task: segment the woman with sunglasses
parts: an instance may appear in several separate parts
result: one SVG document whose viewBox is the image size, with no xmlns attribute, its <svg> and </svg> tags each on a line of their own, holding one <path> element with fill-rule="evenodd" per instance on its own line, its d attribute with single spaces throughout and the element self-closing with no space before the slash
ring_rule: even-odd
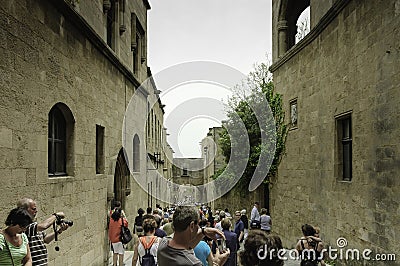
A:
<svg viewBox="0 0 400 266">
<path fill-rule="evenodd" d="M 32 219 L 28 212 L 24 209 L 20 208 L 16 208 L 11 210 L 5 222 L 6 228 L 0 231 L 0 265 L 5 265 L 22 266 L 20 265 L 28 266 L 32 265 L 32 261 L 30 252 L 28 239 L 24 232 L 25 232 L 27 226 L 32 223 Z"/>
</svg>

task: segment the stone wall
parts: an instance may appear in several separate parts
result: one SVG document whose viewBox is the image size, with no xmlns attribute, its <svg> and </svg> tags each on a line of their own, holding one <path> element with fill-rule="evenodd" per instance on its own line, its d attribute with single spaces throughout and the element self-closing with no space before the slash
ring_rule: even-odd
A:
<svg viewBox="0 0 400 266">
<path fill-rule="evenodd" d="M 400 77 L 399 73 L 400 61 L 399 38 L 400 20 L 399 1 L 368 1 L 355 0 L 347 2 L 337 15 L 331 16 L 332 20 L 326 20 L 313 32 L 279 59 L 276 59 L 271 67 L 277 92 L 283 94 L 283 99 L 286 106 L 286 117 L 290 117 L 289 102 L 297 98 L 298 126 L 289 132 L 286 145 L 286 153 L 279 168 L 278 179 L 274 182 L 271 192 L 274 231 L 281 235 L 286 246 L 293 246 L 301 235 L 300 226 L 305 223 L 315 224 L 321 227 L 323 240 L 334 248 L 338 237 L 345 237 L 348 241 L 348 248 L 371 248 L 374 252 L 398 253 L 400 236 L 400 184 L 399 180 L 400 168 L 400 146 L 398 142 L 400 134 L 400 109 L 399 105 L 400 93 Z M 337 131 L 335 116 L 351 111 L 353 139 L 353 177 L 351 182 L 342 182 L 338 176 L 337 161 Z M 274 4 L 274 22 L 279 11 L 279 6 Z M 273 40 L 277 40 L 277 32 L 275 28 Z M 396 265 L 386 261 L 384 265 Z M 345 265 L 356 263 L 347 261 Z"/>
<path fill-rule="evenodd" d="M 312 6 L 312 10 L 310 13 L 310 27 L 313 28 L 320 20 L 332 6 L 332 3 L 336 0 L 311 0 L 310 6 Z"/>
<path fill-rule="evenodd" d="M 99 40 L 87 37 L 88 31 L 76 26 L 75 22 L 64 15 L 70 11 L 65 7 L 63 15 L 54 6 L 62 6 L 63 1 L 28 0 L 3 2 L 0 6 L 0 151 L 0 175 L 2 179 L 2 187 L 0 199 L 0 216 L 4 218 L 21 197 L 31 197 L 37 200 L 39 208 L 38 219 L 42 220 L 56 211 L 64 211 L 69 219 L 74 221 L 74 226 L 61 235 L 59 243 L 60 251 L 54 252 L 54 243 L 48 245 L 49 253 L 49 265 L 104 265 L 109 252 L 106 218 L 112 196 L 116 158 L 123 145 L 122 140 L 123 121 L 126 108 L 139 83 L 108 49 L 99 49 Z M 68 172 L 68 176 L 49 178 L 47 166 L 48 118 L 50 109 L 60 101 L 69 107 L 75 120 L 73 139 L 72 171 Z M 131 179 L 131 194 L 126 197 L 125 211 L 128 216 L 128 220 L 132 223 L 138 207 L 148 206 L 146 193 Z M 103 174 L 96 174 L 96 124 L 105 127 L 105 169 Z M 145 94 L 139 98 L 135 110 L 139 114 L 145 114 L 147 106 Z M 137 131 L 145 142 L 144 132 L 139 128 L 132 128 L 130 132 Z M 142 174 L 146 174 L 146 165 L 142 164 Z M 146 159 L 145 148 L 141 157 Z"/>
</svg>

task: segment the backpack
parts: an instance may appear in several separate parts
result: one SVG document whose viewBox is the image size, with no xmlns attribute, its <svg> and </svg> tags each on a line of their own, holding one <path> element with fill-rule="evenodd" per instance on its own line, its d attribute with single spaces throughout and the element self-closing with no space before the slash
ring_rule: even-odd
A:
<svg viewBox="0 0 400 266">
<path fill-rule="evenodd" d="M 144 248 L 145 252 L 145 255 L 139 258 L 140 265 L 145 266 L 154 266 L 158 265 L 156 264 L 154 256 L 150 253 L 150 250 L 153 244 L 157 239 L 156 235 L 152 237 L 150 241 L 150 242 L 147 243 L 146 240 L 146 236 L 142 236 L 144 237 L 140 237 L 139 240 L 142 244 Z"/>
<path fill-rule="evenodd" d="M 315 240 L 310 238 L 307 238 L 306 240 L 309 247 L 308 249 L 305 246 L 303 242 L 303 240 L 301 240 L 301 244 L 302 250 L 312 250 L 315 252 L 315 258 L 306 256 L 304 257 L 302 257 L 301 266 L 317 266 L 319 261 L 318 259 L 320 255 L 320 252 L 318 252 L 318 241 Z"/>
<path fill-rule="evenodd" d="M 253 229 L 260 229 L 261 227 L 261 222 L 259 220 L 253 219 L 255 220 L 251 220 L 250 224 L 250 228 Z"/>
</svg>

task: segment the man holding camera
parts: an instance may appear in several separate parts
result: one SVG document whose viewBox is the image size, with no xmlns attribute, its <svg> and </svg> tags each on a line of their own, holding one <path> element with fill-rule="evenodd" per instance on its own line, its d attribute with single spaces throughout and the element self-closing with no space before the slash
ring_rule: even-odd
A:
<svg viewBox="0 0 400 266">
<path fill-rule="evenodd" d="M 34 221 L 34 222 L 29 225 L 25 233 L 28 237 L 30 250 L 32 258 L 32 265 L 42 266 L 43 265 L 47 265 L 48 252 L 45 243 L 48 244 L 56 238 L 56 234 L 60 234 L 68 228 L 68 224 L 62 222 L 59 229 L 48 234 L 47 235 L 44 231 L 54 224 L 56 221 L 61 222 L 61 219 L 65 217 L 64 212 L 58 212 L 53 214 L 41 223 L 35 222 L 36 218 L 37 210 L 36 202 L 32 199 L 28 198 L 22 198 L 17 204 L 17 206 L 26 209 L 29 213 Z"/>
</svg>

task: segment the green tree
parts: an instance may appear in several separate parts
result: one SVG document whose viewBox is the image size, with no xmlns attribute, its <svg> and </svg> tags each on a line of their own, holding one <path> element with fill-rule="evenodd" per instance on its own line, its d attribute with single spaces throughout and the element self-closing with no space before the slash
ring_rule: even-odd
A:
<svg viewBox="0 0 400 266">
<path fill-rule="evenodd" d="M 227 115 L 228 119 L 223 124 L 224 128 L 220 136 L 220 144 L 222 152 L 228 163 L 231 158 L 231 153 L 235 147 L 239 147 L 236 153 L 240 153 L 240 145 L 241 139 L 231 139 L 238 127 L 238 123 L 243 123 L 247 132 L 246 132 L 249 143 L 249 154 L 245 154 L 235 155 L 235 158 L 240 158 L 240 160 L 248 159 L 246 167 L 242 176 L 236 186 L 244 194 L 248 192 L 249 185 L 260 159 L 261 155 L 272 151 L 272 162 L 268 172 L 262 175 L 264 182 L 271 182 L 271 178 L 275 176 L 283 153 L 285 148 L 285 143 L 287 132 L 287 126 L 284 122 L 284 113 L 281 95 L 274 92 L 274 86 L 272 80 L 272 76 L 268 69 L 268 65 L 263 64 L 256 65 L 254 70 L 249 74 L 244 82 L 236 87 L 234 95 L 230 100 Z M 270 110 L 257 110 L 266 106 L 260 103 L 266 100 L 269 106 Z M 265 134 L 267 142 L 263 143 L 261 134 Z M 221 174 L 223 169 L 214 175 L 216 177 Z M 236 171 L 234 163 L 232 170 Z M 262 115 L 269 113 L 271 115 Z"/>
</svg>

